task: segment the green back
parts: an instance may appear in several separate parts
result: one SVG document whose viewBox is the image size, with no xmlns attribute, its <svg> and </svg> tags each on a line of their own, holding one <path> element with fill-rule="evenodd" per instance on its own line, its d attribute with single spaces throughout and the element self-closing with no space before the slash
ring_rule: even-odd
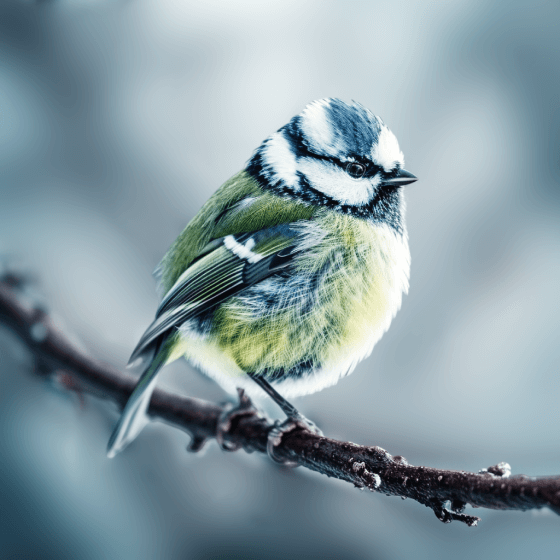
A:
<svg viewBox="0 0 560 560">
<path fill-rule="evenodd" d="M 255 180 L 245 171 L 241 171 L 224 183 L 207 201 L 178 237 L 161 262 L 161 278 L 163 293 L 167 293 L 180 276 L 208 243 L 213 240 L 224 236 L 256 231 L 281 224 L 311 219 L 316 209 L 301 202 L 290 201 L 268 192 L 263 191 Z M 255 199 L 249 204 L 236 207 L 238 203 L 247 198 Z"/>
</svg>

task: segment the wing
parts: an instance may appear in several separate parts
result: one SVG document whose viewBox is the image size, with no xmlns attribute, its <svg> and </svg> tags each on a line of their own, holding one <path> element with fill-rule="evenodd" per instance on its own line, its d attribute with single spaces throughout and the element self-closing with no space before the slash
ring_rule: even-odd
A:
<svg viewBox="0 0 560 560">
<path fill-rule="evenodd" d="M 249 175 L 246 171 L 242 171 L 227 181 L 215 192 L 181 233 L 163 259 L 158 269 L 161 291 L 164 295 L 173 287 L 179 278 L 204 251 L 210 242 L 229 236 L 260 231 L 283 224 L 293 223 L 299 220 L 310 220 L 315 213 L 316 208 L 296 201 L 291 201 L 261 189 L 256 180 Z"/>
<path fill-rule="evenodd" d="M 178 279 L 165 296 L 158 309 L 155 320 L 145 332 L 131 356 L 131 363 L 146 352 L 153 350 L 154 346 L 172 329 L 236 294 L 289 266 L 297 249 L 298 230 L 289 223 L 255 232 L 226 236 L 209 243 L 187 269 Z"/>
</svg>

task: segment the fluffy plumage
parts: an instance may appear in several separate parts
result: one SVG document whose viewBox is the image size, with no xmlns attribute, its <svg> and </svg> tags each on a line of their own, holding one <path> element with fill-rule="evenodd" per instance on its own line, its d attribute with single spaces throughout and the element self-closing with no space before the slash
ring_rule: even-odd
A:
<svg viewBox="0 0 560 560">
<path fill-rule="evenodd" d="M 357 103 L 347 104 L 334 98 L 315 102 L 261 144 L 244 170 L 225 183 L 209 200 L 181 234 L 162 261 L 159 272 L 163 300 L 153 322 L 134 351 L 132 359 L 143 357 L 149 366 L 126 407 L 108 446 L 112 456 L 136 436 L 160 367 L 183 355 L 229 391 L 241 386 L 254 396 L 263 392 L 250 376 L 260 377 L 275 385 L 283 396 L 290 397 L 311 393 L 333 384 L 368 356 L 401 305 L 402 294 L 407 292 L 410 261 L 404 217 L 402 186 L 416 179 L 403 169 L 404 160 L 395 137 L 379 118 Z"/>
</svg>

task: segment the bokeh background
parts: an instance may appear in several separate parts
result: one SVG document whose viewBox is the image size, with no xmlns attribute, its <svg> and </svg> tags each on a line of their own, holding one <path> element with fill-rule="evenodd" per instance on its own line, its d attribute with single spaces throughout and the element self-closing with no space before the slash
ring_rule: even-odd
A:
<svg viewBox="0 0 560 560">
<path fill-rule="evenodd" d="M 94 355 L 121 367 L 158 306 L 151 272 L 171 242 L 206 199 L 225 180 L 240 169 L 260 142 L 314 99 L 329 96 L 358 100 L 381 116 L 398 137 L 410 170 L 421 179 L 408 189 L 408 224 L 413 261 L 410 292 L 391 328 L 368 359 L 336 386 L 295 403 L 330 436 L 383 447 L 415 464 L 474 471 L 507 460 L 516 474 L 560 474 L 560 343 L 560 188 L 560 3 L 553 1 L 300 1 L 58 0 L 39 2 L 4 0 L 0 5 L 0 251 L 35 271 L 48 306 Z M 484 519 L 477 529 L 439 523 L 431 511 L 414 502 L 367 493 L 301 469 L 287 470 L 260 456 L 222 453 L 213 441 L 202 455 L 186 453 L 187 435 L 162 424 L 152 423 L 124 453 L 109 461 L 104 450 L 117 416 L 116 405 L 89 397 L 79 398 L 32 375 L 30 357 L 11 334 L 0 329 L 0 558 L 58 559 L 245 559 L 558 558 L 560 519 L 547 511 L 528 513 L 476 510 Z M 162 387 L 213 400 L 225 398 L 218 387 L 181 362 L 164 373 Z"/>
</svg>

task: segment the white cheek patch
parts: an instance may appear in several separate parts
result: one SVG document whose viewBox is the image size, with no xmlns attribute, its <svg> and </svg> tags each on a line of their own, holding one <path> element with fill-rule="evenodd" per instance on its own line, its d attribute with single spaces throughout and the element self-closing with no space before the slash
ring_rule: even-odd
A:
<svg viewBox="0 0 560 560">
<path fill-rule="evenodd" d="M 310 158 L 301 158 L 298 163 L 301 171 L 306 177 L 312 187 L 323 193 L 330 198 L 334 199 L 342 205 L 361 206 L 370 201 L 376 188 L 379 183 L 379 179 L 377 176 L 370 179 L 353 179 L 346 172 L 336 165 Z"/>
<path fill-rule="evenodd" d="M 394 134 L 387 128 L 383 126 L 379 134 L 377 143 L 372 150 L 372 155 L 373 161 L 387 172 L 389 172 L 394 169 L 398 162 L 402 168 L 404 165 L 404 157 L 399 147 L 398 142 Z"/>
<path fill-rule="evenodd" d="M 296 158 L 292 151 L 289 143 L 281 133 L 275 132 L 267 141 L 262 152 L 263 164 L 263 173 L 270 182 L 275 183 L 282 180 L 286 185 L 291 187 L 296 190 L 299 188 L 299 181 L 297 173 L 297 163 Z"/>
</svg>

